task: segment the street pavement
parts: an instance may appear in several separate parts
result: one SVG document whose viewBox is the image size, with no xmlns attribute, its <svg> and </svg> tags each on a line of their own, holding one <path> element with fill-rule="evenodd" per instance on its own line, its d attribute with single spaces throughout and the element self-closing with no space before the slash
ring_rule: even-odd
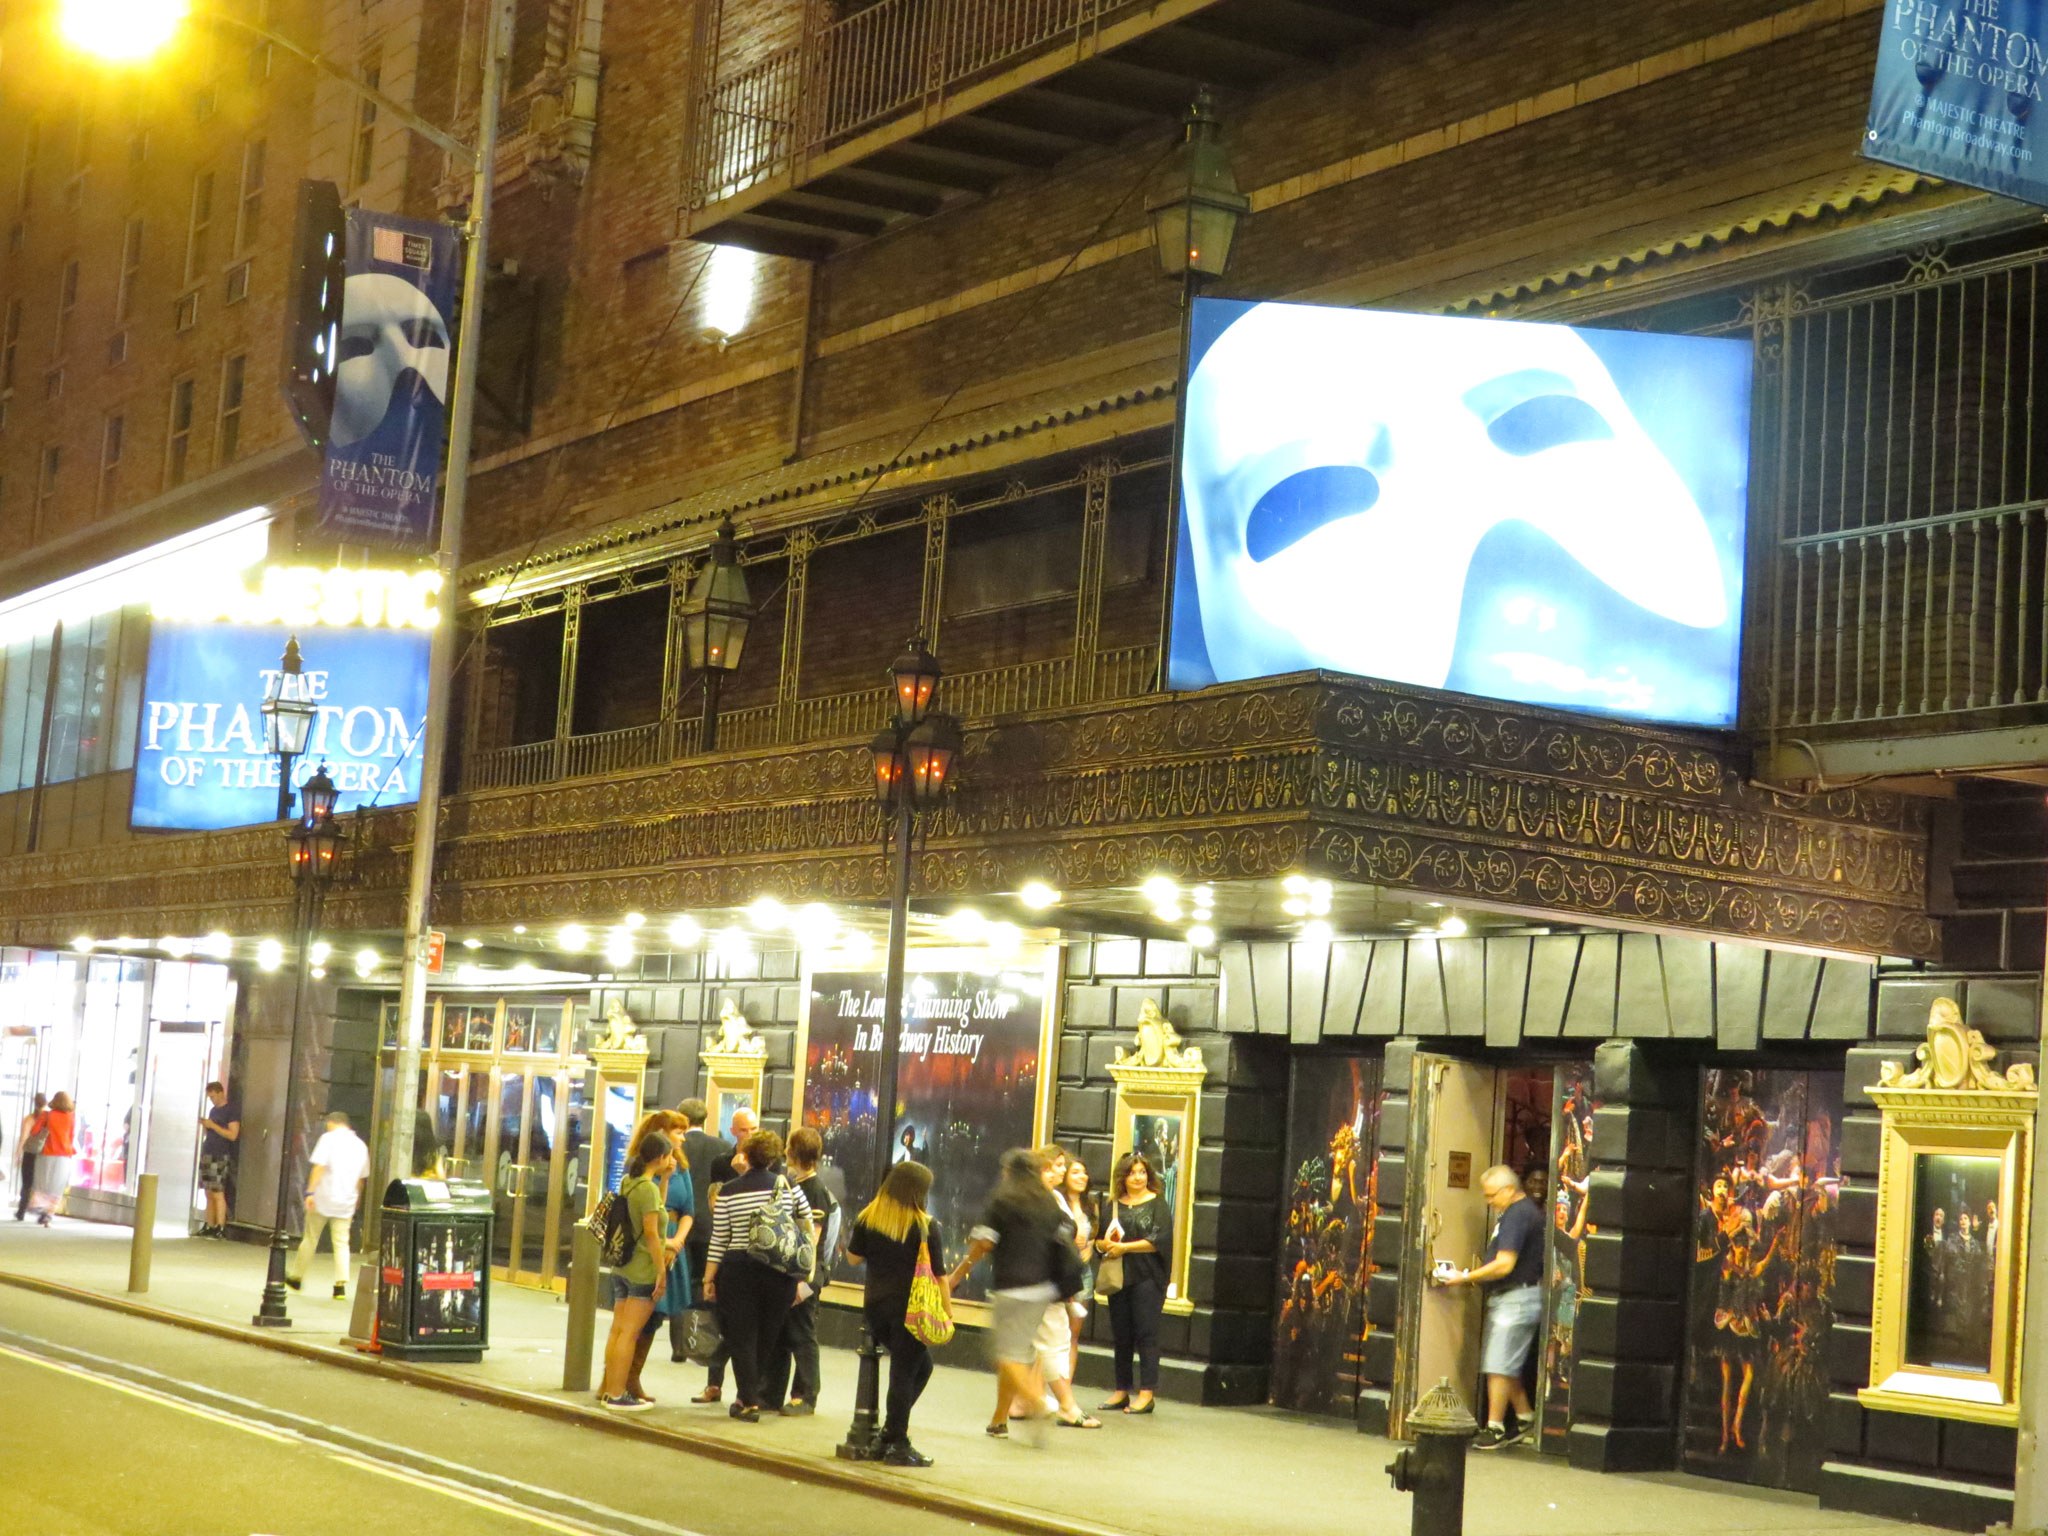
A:
<svg viewBox="0 0 2048 1536">
<path fill-rule="evenodd" d="M 1282 1527 L 1289 1536 L 1341 1536 L 1406 1529 L 1410 1500 L 1391 1489 L 1383 1469 L 1397 1447 L 1337 1423 L 1263 1409 L 1205 1409 L 1164 1402 L 1149 1419 L 1106 1415 L 1106 1428 L 992 1442 L 981 1433 L 993 1395 L 987 1372 L 939 1368 L 913 1420 L 913 1440 L 939 1464 L 919 1472 L 837 1462 L 832 1453 L 850 1417 L 855 1370 L 851 1351 L 827 1350 L 821 1413 L 745 1426 L 686 1400 L 703 1382 L 700 1368 L 669 1364 L 659 1349 L 645 1380 L 660 1406 L 635 1416 L 605 1415 L 589 1396 L 561 1390 L 567 1308 L 558 1297 L 499 1284 L 492 1289 L 492 1347 L 481 1364 L 334 1369 L 334 1361 L 363 1359 L 347 1339 L 349 1303 L 327 1299 L 327 1259 L 292 1301 L 292 1344 L 325 1357 L 306 1360 L 263 1347 L 247 1327 L 261 1293 L 266 1255 L 256 1246 L 191 1239 L 158 1240 L 146 1306 L 250 1334 L 246 1344 L 30 1292 L 4 1281 L 15 1276 L 127 1301 L 127 1229 L 61 1221 L 50 1230 L 0 1223 L 0 1346 L 8 1332 L 103 1353 L 196 1384 L 240 1394 L 273 1379 L 302 1384 L 294 1412 L 353 1426 L 479 1471 L 617 1492 L 615 1474 L 571 1477 L 566 1469 L 629 1462 L 668 1497 L 663 1518 L 704 1534 L 722 1530 L 730 1499 L 757 1524 L 793 1496 L 809 1511 L 825 1498 L 836 1512 L 824 1528 L 862 1529 L 839 1509 L 866 1503 L 845 1488 L 870 1489 L 877 1529 L 943 1532 L 980 1505 L 989 1524 L 1158 1536 Z M 1674 1474 L 1604 1475 L 1576 1471 L 1549 1457 L 1511 1452 L 1470 1458 L 1466 1536 L 1677 1536 L 1685 1532 L 1855 1533 L 1908 1536 L 1918 1527 L 1816 1508 L 1812 1499 Z M 175 1525 L 94 1525 L 80 1518 L 22 1529 L 171 1531 Z M 238 1523 L 240 1519 L 192 1529 L 309 1532 L 325 1526 Z M 0 1438 L 0 1470 L 25 1450 L 11 1432 Z M 900 1507 L 929 1494 L 945 1512 Z M 0 1382 L 12 1403 L 20 1372 L 12 1369 Z M 115 1460 L 130 1456 L 134 1440 L 117 1434 Z M 28 1449 L 48 1449 L 52 1436 L 30 1433 Z M 447 1529 L 495 1531 L 499 1526 L 453 1522 Z M 803 1482 L 763 1475 L 779 1464 Z"/>
</svg>

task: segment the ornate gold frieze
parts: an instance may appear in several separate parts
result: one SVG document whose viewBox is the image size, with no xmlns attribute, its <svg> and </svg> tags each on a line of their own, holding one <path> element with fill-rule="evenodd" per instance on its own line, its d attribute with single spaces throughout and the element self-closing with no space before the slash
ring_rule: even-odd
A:
<svg viewBox="0 0 2048 1536">
<path fill-rule="evenodd" d="M 1917 801 L 1853 790 L 1793 799 L 1748 784 L 1735 750 L 1683 734 L 1506 708 L 1352 680 L 1311 676 L 1027 717 L 970 733 L 959 793 L 927 826 L 919 887 L 946 894 L 1005 888 L 1049 874 L 1070 892 L 1130 885 L 1157 871 L 1199 879 L 1261 878 L 1303 868 L 1440 896 L 1721 934 L 1909 956 L 1934 954 L 1939 933 L 1924 909 L 1926 818 Z M 859 900 L 884 897 L 888 885 L 864 749 L 841 741 L 805 749 L 737 754 L 608 778 L 459 796 L 445 810 L 434 910 L 449 922 L 514 922 L 609 910 L 734 905 L 767 891 L 787 898 Z M 245 932 L 284 920 L 291 899 L 276 830 L 268 827 L 0 861 L 0 939 L 63 944 L 74 932 L 144 931 L 159 921 Z M 359 821 L 329 913 L 336 927 L 395 927 L 400 919 L 412 814 L 402 809 Z"/>
</svg>

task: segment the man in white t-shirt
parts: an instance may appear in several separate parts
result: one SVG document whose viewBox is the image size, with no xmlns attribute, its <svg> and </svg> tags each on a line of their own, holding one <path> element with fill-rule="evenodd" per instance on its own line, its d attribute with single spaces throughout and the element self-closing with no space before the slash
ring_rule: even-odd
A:
<svg viewBox="0 0 2048 1536">
<path fill-rule="evenodd" d="M 287 1284 L 297 1291 L 316 1254 L 321 1231 L 328 1231 L 333 1254 L 335 1279 L 332 1295 L 339 1300 L 347 1295 L 350 1228 L 369 1169 L 370 1153 L 365 1143 L 352 1130 L 347 1115 L 336 1111 L 327 1115 L 324 1132 L 312 1149 L 305 1207 L 304 1234 L 295 1259 L 287 1274 Z"/>
</svg>

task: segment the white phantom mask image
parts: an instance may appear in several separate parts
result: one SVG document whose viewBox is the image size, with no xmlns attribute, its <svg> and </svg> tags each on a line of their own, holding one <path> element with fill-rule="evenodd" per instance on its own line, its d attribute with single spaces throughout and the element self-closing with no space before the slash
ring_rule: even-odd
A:
<svg viewBox="0 0 2048 1536">
<path fill-rule="evenodd" d="M 1538 584 L 1494 581 L 1476 599 L 1466 588 L 1481 542 L 1505 524 L 1569 584 L 1611 592 L 1675 624 L 1712 632 L 1729 623 L 1731 598 L 1713 536 L 1689 487 L 1637 420 L 1598 354 L 1569 328 L 1267 303 L 1252 306 L 1228 324 L 1202 357 L 1188 388 L 1183 486 L 1204 640 L 1217 679 L 1245 678 L 1316 667 L 1441 689 L 1483 630 L 1490 674 L 1524 677 L 1538 696 L 1627 713 L 1653 712 L 1663 701 L 1625 666 L 1587 660 L 1568 643 L 1584 612 L 1546 601 Z"/>
<path fill-rule="evenodd" d="M 338 348 L 337 383 L 330 437 L 335 444 L 346 447 L 370 435 L 384 419 L 401 376 L 408 370 L 415 372 L 438 400 L 446 401 L 450 340 L 445 323 L 416 285 L 388 273 L 364 273 L 347 278 Z"/>
</svg>

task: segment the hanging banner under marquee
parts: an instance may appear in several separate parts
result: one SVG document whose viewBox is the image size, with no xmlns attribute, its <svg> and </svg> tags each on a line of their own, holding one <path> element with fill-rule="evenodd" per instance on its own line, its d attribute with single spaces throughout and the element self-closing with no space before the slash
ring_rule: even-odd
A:
<svg viewBox="0 0 2048 1536">
<path fill-rule="evenodd" d="M 345 543 L 418 550 L 432 548 L 445 442 L 459 245 L 455 230 L 438 223 L 355 209 L 347 217 L 347 274 L 335 372 L 335 397 L 318 510 L 322 534 Z"/>
<path fill-rule="evenodd" d="M 292 630 L 279 626 L 152 622 L 146 680 L 137 740 L 131 824 L 139 829 L 216 830 L 272 821 L 277 814 L 278 759 L 266 751 L 262 708 Z M 307 750 L 294 764 L 294 783 L 301 786 L 323 763 L 338 787 L 337 810 L 408 804 L 418 799 L 430 634 L 410 629 L 317 627 L 296 630 L 304 657 L 303 690 L 315 707 Z"/>
<path fill-rule="evenodd" d="M 2042 85 L 2048 74 L 2048 0 L 1887 0 L 1863 152 L 1870 158 L 2038 205 L 2048 206 L 2048 119 L 2042 124 L 2043 144 L 2035 145 L 2033 117 L 2047 114 Z"/>
</svg>

